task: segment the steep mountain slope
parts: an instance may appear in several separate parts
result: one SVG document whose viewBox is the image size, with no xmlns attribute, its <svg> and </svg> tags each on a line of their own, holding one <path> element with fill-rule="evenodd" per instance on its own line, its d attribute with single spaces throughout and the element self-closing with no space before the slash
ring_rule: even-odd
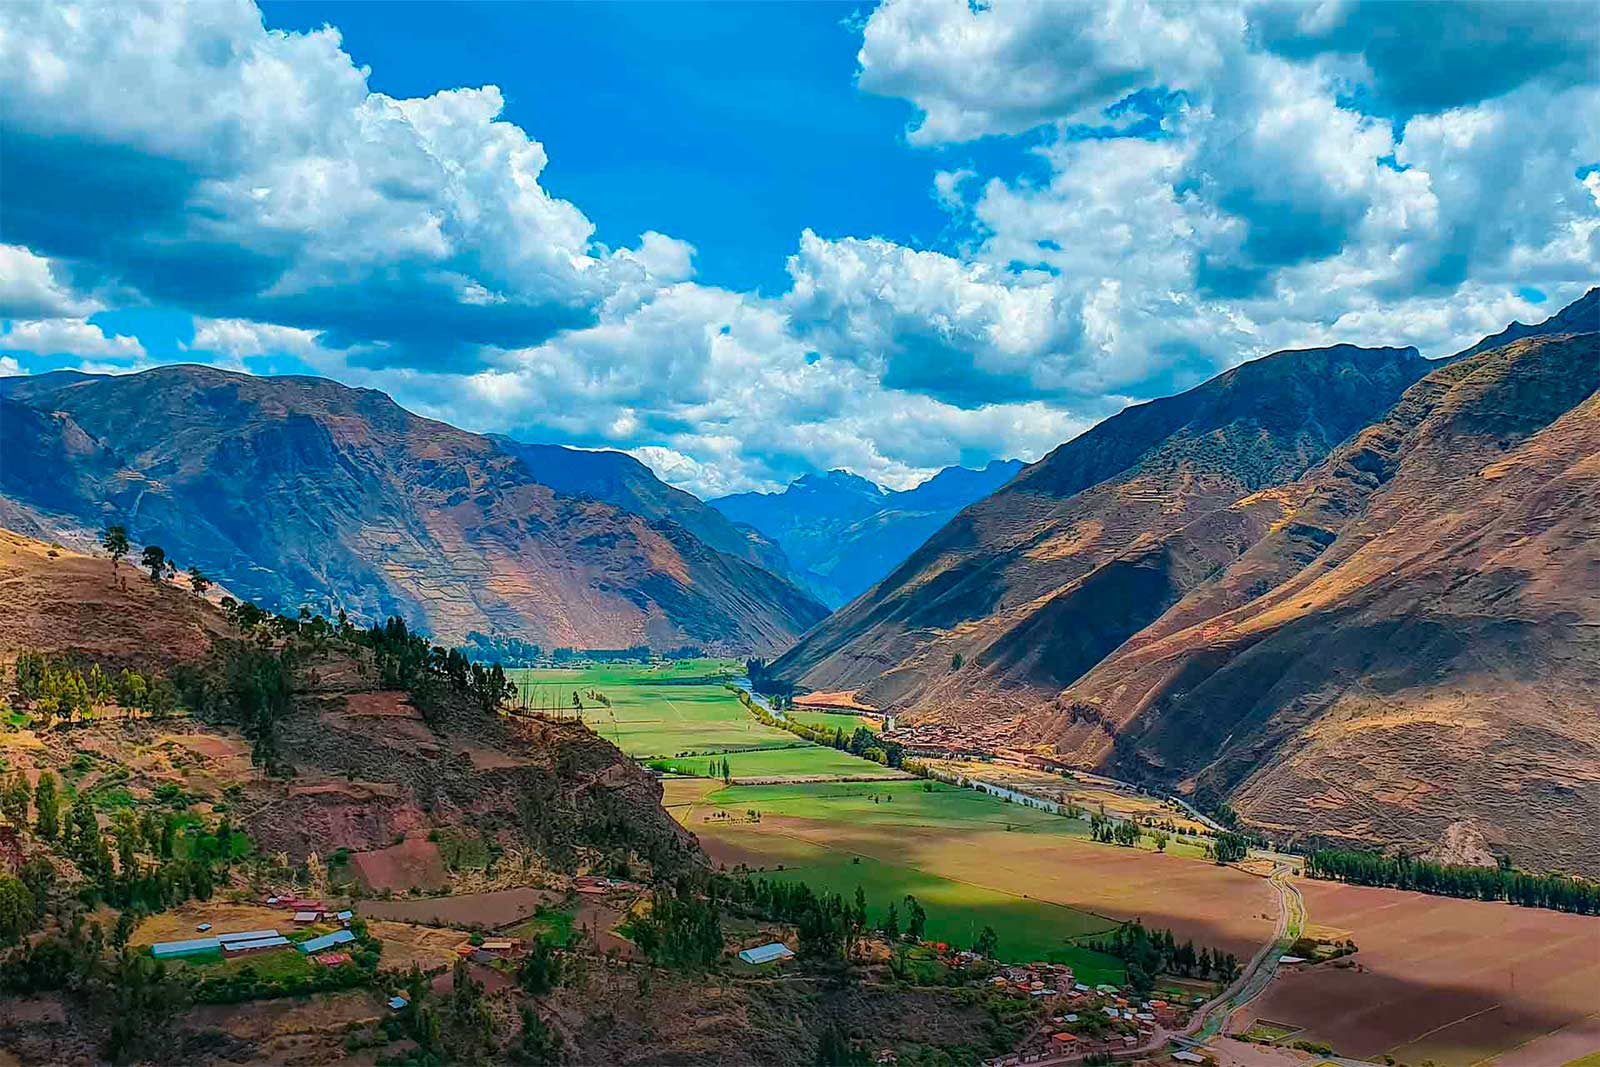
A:
<svg viewBox="0 0 1600 1067">
<path fill-rule="evenodd" d="M 791 580 L 797 580 L 781 547 L 752 528 L 737 526 L 721 513 L 692 494 L 663 483 L 646 465 L 626 453 L 609 450 L 585 450 L 556 445 L 524 443 L 503 435 L 489 434 L 489 438 L 505 452 L 521 460 L 537 481 L 566 496 L 594 498 L 648 519 L 675 522 L 714 550 L 741 558 Z"/>
<path fill-rule="evenodd" d="M 964 510 L 870 592 L 813 630 L 773 666 L 780 677 L 811 689 L 856 691 L 870 703 L 915 709 L 916 715 L 992 720 L 1036 708 L 1255 540 L 1282 511 L 1272 505 L 1232 508 L 1246 494 L 1295 478 L 1342 440 L 1385 410 L 1430 367 L 1414 349 L 1335 348 L 1282 352 L 1235 368 L 1184 394 L 1130 408 L 1052 452 L 997 492 Z M 1216 529 L 1163 547 L 1163 537 L 1208 516 Z"/>
<path fill-rule="evenodd" d="M 826 609 L 786 581 L 746 561 L 710 548 L 677 522 L 653 521 L 602 501 L 561 495 L 539 481 L 525 463 L 485 438 L 409 414 L 383 394 L 311 377 L 265 378 L 177 365 L 124 377 L 14 384 L 5 403 L 8 456 L 60 452 L 67 462 L 3 464 L 8 512 L 39 526 L 97 526 L 110 519 L 125 521 L 135 541 L 160 544 L 183 565 L 197 564 L 239 594 L 292 612 L 300 603 L 335 604 L 369 619 L 398 613 L 447 642 L 473 631 L 511 634 L 549 647 L 702 646 L 726 652 L 773 651 L 821 617 Z"/>
<path fill-rule="evenodd" d="M 803 571 L 802 577 L 829 605 L 845 604 L 875 584 L 965 506 L 997 489 L 1023 468 L 1020 460 L 995 460 L 979 471 L 950 466 L 911 490 L 893 491 L 842 470 L 804 476 L 778 493 L 744 493 L 713 500 L 711 505 L 733 520 L 775 539 Z"/>
<path fill-rule="evenodd" d="M 1249 550 L 1064 690 L 1051 713 L 1026 724 L 1023 736 L 1051 743 L 1076 763 L 1108 763 L 1124 774 L 1181 783 L 1213 798 L 1227 797 L 1247 820 L 1273 831 L 1369 844 L 1432 848 L 1447 840 L 1478 840 L 1528 866 L 1600 873 L 1600 639 L 1600 334 L 1536 336 L 1458 359 L 1418 382 L 1392 411 L 1276 496 L 1289 512 Z"/>
</svg>

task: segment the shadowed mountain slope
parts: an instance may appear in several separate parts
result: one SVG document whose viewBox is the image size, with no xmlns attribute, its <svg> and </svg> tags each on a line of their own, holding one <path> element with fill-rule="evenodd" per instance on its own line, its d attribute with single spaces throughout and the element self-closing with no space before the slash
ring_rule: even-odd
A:
<svg viewBox="0 0 1600 1067">
<path fill-rule="evenodd" d="M 1272 831 L 1348 842 L 1430 849 L 1448 840 L 1474 840 L 1529 866 L 1600 874 L 1600 719 L 1600 407 L 1600 334 L 1536 336 L 1459 359 L 1423 378 L 1388 414 L 1274 497 L 1285 515 L 1235 562 L 1197 588 L 1062 692 L 1051 711 L 1020 725 L 1019 736 L 1052 744 L 1070 761 L 1194 788 L 1205 798 L 1227 798 L 1249 822 Z"/>
<path fill-rule="evenodd" d="M 625 453 L 612 450 L 587 450 L 547 444 L 530 444 L 492 433 L 489 437 L 503 451 L 523 461 L 536 480 L 563 495 L 592 497 L 648 519 L 675 522 L 716 551 L 733 555 L 793 581 L 798 580 L 781 547 L 755 530 L 735 525 L 719 511 L 693 495 L 662 482 L 645 464 Z"/>
<path fill-rule="evenodd" d="M 1273 508 L 1231 508 L 1246 494 L 1293 479 L 1345 438 L 1378 416 L 1430 367 L 1414 349 L 1336 347 L 1279 353 L 1235 368 L 1184 394 L 1132 407 L 1060 447 L 990 496 L 961 512 L 875 588 L 822 623 L 774 665 L 778 676 L 815 690 L 854 690 L 871 703 L 912 709 L 921 715 L 992 720 L 1038 707 L 1217 568 L 1244 550 L 1274 518 Z M 1203 537 L 1162 547 L 1163 538 L 1209 515 L 1218 530 Z"/>
<path fill-rule="evenodd" d="M 779 576 L 707 545 L 677 521 L 652 520 L 597 499 L 562 495 L 541 482 L 525 462 L 484 437 L 409 414 L 384 394 L 308 377 L 263 378 L 192 366 L 172 366 L 123 377 L 16 383 L 6 389 L 4 491 L 7 518 L 36 533 L 123 520 L 136 542 L 161 544 L 183 567 L 196 563 L 235 592 L 275 608 L 337 605 L 368 619 L 398 613 L 448 643 L 473 630 L 511 634 L 549 647 L 699 646 L 726 652 L 773 652 L 826 613 L 822 606 Z M 67 462 L 10 462 L 10 456 L 61 454 Z"/>
</svg>

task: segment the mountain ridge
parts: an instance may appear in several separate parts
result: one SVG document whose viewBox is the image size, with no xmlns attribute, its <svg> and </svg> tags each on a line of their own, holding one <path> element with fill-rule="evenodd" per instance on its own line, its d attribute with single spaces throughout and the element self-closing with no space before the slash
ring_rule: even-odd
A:
<svg viewBox="0 0 1600 1067">
<path fill-rule="evenodd" d="M 27 425 L 57 433 L 70 462 L 45 466 L 8 464 L 0 479 L 7 515 L 47 528 L 69 519 L 94 531 L 105 521 L 125 521 L 136 541 L 161 543 L 185 566 L 194 562 L 244 596 L 289 609 L 331 599 L 365 618 L 398 614 L 449 641 L 471 630 L 508 633 L 551 647 L 699 646 L 729 652 L 774 652 L 826 611 L 785 579 L 705 544 L 677 522 L 635 515 L 602 500 L 564 495 L 539 482 L 523 461 L 487 438 L 406 412 L 387 395 L 309 376 L 261 377 L 180 364 L 123 377 L 10 385 L 4 403 L 32 409 Z M 8 435 L 24 420 L 6 419 Z"/>
<path fill-rule="evenodd" d="M 842 469 L 805 475 L 779 491 L 742 493 L 711 500 L 709 504 L 740 525 L 756 530 L 782 545 L 807 584 L 831 605 L 845 604 L 870 588 L 960 509 L 1011 479 L 1024 465 L 1021 460 L 993 460 L 980 469 L 950 466 L 909 490 L 891 490 Z"/>
</svg>

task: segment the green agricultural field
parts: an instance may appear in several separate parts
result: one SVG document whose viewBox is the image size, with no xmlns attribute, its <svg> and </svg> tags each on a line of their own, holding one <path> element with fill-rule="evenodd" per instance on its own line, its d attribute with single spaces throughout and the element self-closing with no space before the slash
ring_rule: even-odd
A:
<svg viewBox="0 0 1600 1067">
<path fill-rule="evenodd" d="M 784 839 L 782 870 L 770 869 L 755 876 L 804 882 L 815 890 L 836 892 L 850 900 L 858 887 L 863 890 L 873 924 L 881 922 L 890 903 L 896 903 L 902 927 L 906 916 L 905 896 L 914 895 L 927 912 L 926 938 L 962 947 L 970 946 L 984 926 L 994 927 L 999 941 L 999 959 L 1018 962 L 1044 959 L 1071 964 L 1080 980 L 1119 982 L 1125 977 L 1122 965 L 1116 958 L 1078 946 L 1075 941 L 1111 930 L 1115 922 L 1073 908 L 988 889 L 873 858 L 841 853 L 816 844 Z"/>
<path fill-rule="evenodd" d="M 702 777 L 720 777 L 722 760 L 726 759 L 734 780 L 791 777 L 849 777 L 898 778 L 902 772 L 830 747 L 800 742 L 792 735 L 783 733 L 791 743 L 791 747 L 734 752 L 714 756 L 679 758 L 664 761 L 669 772 Z"/>
<path fill-rule="evenodd" d="M 583 719 L 630 756 L 641 758 L 729 752 L 751 749 L 785 747 L 797 741 L 792 734 L 757 723 L 713 673 L 722 666 L 716 661 L 693 661 L 700 669 L 611 665 L 577 669 L 518 669 L 507 673 L 523 699 L 533 708 L 571 712 L 574 691 L 584 704 Z M 593 689 L 610 701 L 609 708 L 583 695 Z"/>
<path fill-rule="evenodd" d="M 654 666 L 632 664 L 569 668 L 513 670 L 507 674 L 529 707 L 570 711 L 574 691 L 583 705 L 582 717 L 589 725 L 632 757 L 662 765 L 674 773 L 716 777 L 725 754 L 736 778 L 812 777 L 888 777 L 899 772 L 829 747 L 812 745 L 785 731 L 759 723 L 722 682 L 733 666 L 725 661 L 700 661 Z M 601 693 L 610 707 L 585 694 Z"/>
<path fill-rule="evenodd" d="M 716 791 L 705 798 L 704 803 L 739 810 L 754 808 L 766 813 L 861 826 L 936 826 L 945 830 L 1000 830 L 1048 832 L 1083 837 L 1088 835 L 1088 824 L 1040 809 L 1003 801 L 977 791 L 940 782 L 912 780 L 881 783 L 861 783 L 737 786 Z M 740 767 L 734 763 L 735 777 Z"/>
<path fill-rule="evenodd" d="M 845 713 L 820 712 L 792 709 L 784 712 L 787 717 L 804 724 L 842 730 L 846 736 L 852 735 L 857 728 L 864 728 L 874 733 L 882 733 L 882 720 Z"/>
</svg>

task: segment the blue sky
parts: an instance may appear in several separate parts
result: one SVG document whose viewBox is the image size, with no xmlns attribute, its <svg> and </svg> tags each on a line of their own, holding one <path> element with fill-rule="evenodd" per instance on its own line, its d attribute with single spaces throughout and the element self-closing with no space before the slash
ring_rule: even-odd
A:
<svg viewBox="0 0 1600 1067">
<path fill-rule="evenodd" d="M 1279 348 L 1327 343 L 1410 344 L 1442 356 L 1517 318 L 1538 321 L 1600 279 L 1600 30 L 1573 3 L 1096 5 L 908 0 L 874 4 L 265 4 L 221 0 L 197 5 L 4 4 L 0 17 L 0 374 L 78 367 L 117 373 L 187 359 L 257 373 L 310 372 L 388 391 L 409 408 L 471 428 L 635 453 L 670 481 L 705 495 L 762 487 L 835 466 L 902 487 L 947 464 L 1040 454 L 1127 403 L 1182 389 L 1226 367 Z"/>
<path fill-rule="evenodd" d="M 983 156 L 990 167 L 1027 167 L 1027 157 L 1005 141 L 932 150 L 910 148 L 902 135 L 914 112 L 908 102 L 862 94 L 853 87 L 858 33 L 847 26 L 863 5 L 822 3 L 671 3 L 549 4 L 534 8 L 502 3 L 296 3 L 262 4 L 267 26 L 304 31 L 335 24 L 353 61 L 372 68 L 371 88 L 396 96 L 424 95 L 442 86 L 496 83 L 505 94 L 504 118 L 538 135 L 553 159 L 542 183 L 554 194 L 581 204 L 608 245 L 630 244 L 649 229 L 683 236 L 696 246 L 697 279 L 707 284 L 779 294 L 789 287 L 783 261 L 806 226 L 826 236 L 880 236 L 909 246 L 949 250 L 953 233 L 931 190 L 935 172 Z"/>
</svg>

